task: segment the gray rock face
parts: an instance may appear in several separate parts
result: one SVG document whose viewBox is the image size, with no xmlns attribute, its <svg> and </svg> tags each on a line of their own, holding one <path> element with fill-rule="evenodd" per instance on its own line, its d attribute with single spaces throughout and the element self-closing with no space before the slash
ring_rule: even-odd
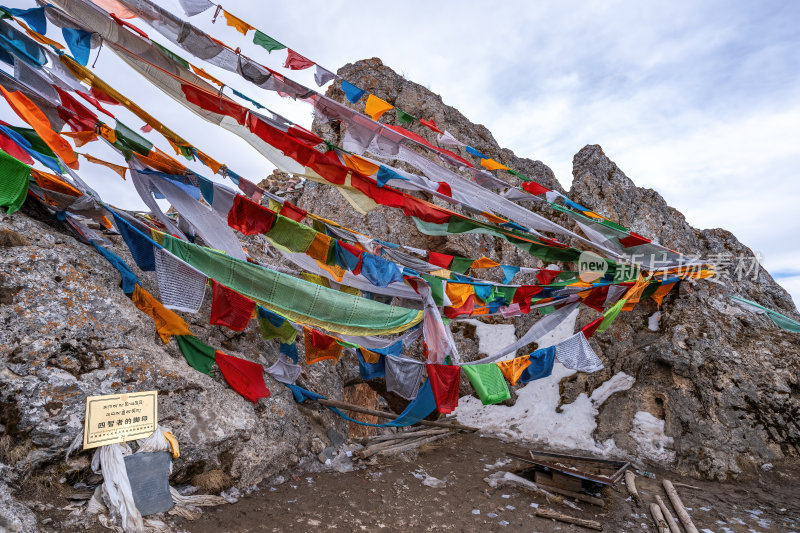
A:
<svg viewBox="0 0 800 533">
<path fill-rule="evenodd" d="M 788 294 L 759 266 L 739 280 L 733 262 L 726 267 L 733 279 L 723 279 L 725 286 L 706 281 L 682 283 L 664 302 L 657 331 L 648 330 L 648 320 L 658 309 L 652 299 L 642 303 L 632 312 L 622 314 L 608 331 L 597 335 L 590 341 L 607 366 L 602 372 L 572 376 L 562 382 L 562 403 L 570 403 L 581 393 L 589 393 L 618 372 L 626 372 L 637 380 L 630 390 L 615 395 L 601 407 L 596 434 L 598 441 L 613 437 L 619 447 L 636 455 L 638 445 L 630 435 L 636 411 L 646 411 L 665 422 L 665 435 L 674 438 L 676 465 L 681 471 L 717 478 L 737 477 L 768 461 L 797 460 L 800 450 L 800 336 L 779 330 L 766 318 L 743 310 L 728 298 L 728 294 L 739 295 L 796 318 L 798 314 Z M 661 244 L 684 253 L 710 259 L 728 256 L 753 266 L 753 253 L 729 232 L 720 229 L 696 230 L 654 190 L 639 188 L 596 145 L 583 148 L 574 158 L 573 183 L 568 197 Z M 550 169 L 541 162 L 517 157 L 512 151 L 500 147 L 485 126 L 474 124 L 427 89 L 400 76 L 376 58 L 345 65 L 339 75 L 417 117 L 433 118 L 440 129 L 450 131 L 456 138 L 545 185 L 563 192 Z M 356 214 L 343 198 L 329 186 L 307 188 L 301 199 L 304 208 L 335 219 L 374 237 L 451 254 L 473 256 L 483 253 L 503 263 L 537 266 L 537 261 L 494 239 L 479 236 L 423 237 L 403 215 L 380 206 L 366 218 Z M 479 357 L 474 326 L 461 322 L 454 329 L 456 341 L 468 360 Z M 339 123 L 315 123 L 315 130 L 336 142 L 342 132 Z M 406 127 L 435 143 L 435 133 L 416 123 Z M 580 327 L 598 316 L 592 310 L 582 310 L 577 322 Z M 536 316 L 517 319 L 517 334 L 525 332 Z M 352 107 L 340 90 L 333 85 L 327 95 Z M 571 224 L 545 207 L 541 213 L 571 228 Z M 392 124 L 396 120 L 390 111 L 380 120 Z M 513 182 L 507 173 L 499 172 L 497 177 Z"/>
<path fill-rule="evenodd" d="M 0 228 L 5 236 L 0 253 L 0 473 L 14 491 L 31 476 L 67 479 L 69 484 L 90 480 L 89 451 L 76 455 L 64 464 L 64 453 L 74 437 L 82 431 L 86 396 L 145 390 L 159 390 L 159 424 L 171 429 L 180 443 L 181 457 L 174 461 L 172 484 L 191 483 L 216 491 L 232 486 L 250 487 L 292 465 L 311 452 L 312 441 L 327 441 L 326 432 L 330 426 L 346 432 L 346 426 L 325 410 L 298 406 L 286 387 L 264 375 L 272 396 L 255 405 L 232 390 L 218 371 L 214 380 L 187 365 L 174 340 L 165 346 L 156 335 L 152 319 L 137 309 L 119 287 L 120 275 L 92 248 L 69 236 L 58 222 L 29 201 L 21 212 L 0 218 Z M 201 313 L 194 315 L 181 313 L 195 336 L 225 352 L 269 367 L 277 358 L 277 344 L 262 340 L 255 322 L 241 334 L 209 323 L 210 289 Z M 304 385 L 331 397 L 342 399 L 343 379 L 337 367 L 323 363 L 308 368 L 301 378 Z M 133 268 L 145 289 L 158 296 L 154 273 L 139 272 L 120 236 L 112 236 L 113 250 Z M 211 487 L 203 480 L 216 479 Z"/>
</svg>

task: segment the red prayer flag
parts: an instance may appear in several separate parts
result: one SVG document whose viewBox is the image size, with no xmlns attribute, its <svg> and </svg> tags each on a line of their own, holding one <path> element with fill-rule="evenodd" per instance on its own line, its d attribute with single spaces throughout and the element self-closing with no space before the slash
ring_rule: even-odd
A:
<svg viewBox="0 0 800 533">
<path fill-rule="evenodd" d="M 116 118 L 113 114 L 104 108 L 102 107 L 101 103 L 97 99 L 90 95 L 80 91 L 75 91 L 76 93 L 89 102 L 97 109 L 112 118 Z"/>
<path fill-rule="evenodd" d="M 433 131 L 439 133 L 443 133 L 437 126 L 434 120 L 432 119 L 429 120 L 425 119 L 420 119 L 419 123 L 427 127 Z"/>
<path fill-rule="evenodd" d="M 110 96 L 100 89 L 95 87 L 90 87 L 90 94 L 99 101 L 105 103 L 113 105 L 120 105 L 118 101 Z"/>
<path fill-rule="evenodd" d="M 533 285 L 522 285 L 516 289 L 511 303 L 518 303 L 520 307 L 520 311 L 524 313 L 530 313 L 531 297 L 542 291 L 541 287 Z"/>
<path fill-rule="evenodd" d="M 263 375 L 263 367 L 259 364 L 229 355 L 217 350 L 215 355 L 215 359 L 226 382 L 238 393 L 249 400 L 255 403 L 261 398 L 269 398 L 270 392 L 266 386 Z"/>
<path fill-rule="evenodd" d="M 255 302 L 215 281 L 210 279 L 212 287 L 212 301 L 210 321 L 211 325 L 220 325 L 225 326 L 235 331 L 243 331 L 249 323 L 255 309 Z"/>
<path fill-rule="evenodd" d="M 540 269 L 536 274 L 536 278 L 540 285 L 547 285 L 551 283 L 561 272 L 560 270 L 556 270 Z"/>
<path fill-rule="evenodd" d="M 441 365 L 427 364 L 427 370 L 434 398 L 436 402 L 438 412 L 444 414 L 450 413 L 458 406 L 458 400 L 460 381 L 460 367 L 455 365 Z"/>
<path fill-rule="evenodd" d="M 294 70 L 303 70 L 315 65 L 315 62 L 312 61 L 299 54 L 291 49 L 288 49 L 288 54 L 285 62 L 284 67 Z"/>
<path fill-rule="evenodd" d="M 228 214 L 228 225 L 246 235 L 251 235 L 267 233 L 271 228 L 275 217 L 274 212 L 262 206 L 242 195 L 237 194 L 234 199 L 233 205 Z"/>
<path fill-rule="evenodd" d="M 450 185 L 446 182 L 441 181 L 443 182 L 438 182 L 439 184 L 437 191 L 438 192 L 445 195 L 449 197 L 452 197 L 452 191 Z"/>
<path fill-rule="evenodd" d="M 10 138 L 1 133 L 0 134 L 0 149 L 1 149 L 13 157 L 31 166 L 34 162 L 30 155 L 26 152 Z"/>
<path fill-rule="evenodd" d="M 224 96 L 197 88 L 195 86 L 187 84 L 181 84 L 181 89 L 189 102 L 207 111 L 210 111 L 222 115 L 232 116 L 239 124 L 244 125 L 247 114 L 247 109 Z"/>
<path fill-rule="evenodd" d="M 525 182 L 520 185 L 523 189 L 531 194 L 536 195 L 543 194 L 551 190 L 535 182 L 531 181 L 529 182 Z"/>
<path fill-rule="evenodd" d="M 591 290 L 588 296 L 583 300 L 583 304 L 602 313 L 604 309 L 605 301 L 608 295 L 609 285 L 604 285 L 606 286 L 595 287 Z"/>
<path fill-rule="evenodd" d="M 429 252 L 428 262 L 435 265 L 445 269 L 449 267 L 453 259 L 452 255 L 443 254 L 435 252 Z"/>
<path fill-rule="evenodd" d="M 447 318 L 456 318 L 463 315 L 469 316 L 473 314 L 474 310 L 474 304 L 475 296 L 471 294 L 467 299 L 465 304 L 460 307 L 444 307 L 444 313 Z"/>
<path fill-rule="evenodd" d="M 584 335 L 587 339 L 591 337 L 603 321 L 605 317 L 602 316 L 586 325 L 580 331 L 584 333 Z"/>
<path fill-rule="evenodd" d="M 624 238 L 620 238 L 619 242 L 626 248 L 643 244 L 646 244 L 652 242 L 650 240 L 632 231 L 631 231 L 629 236 Z"/>
<path fill-rule="evenodd" d="M 308 212 L 285 200 L 279 213 L 281 215 L 291 219 L 297 222 L 301 222 L 306 216 Z"/>
</svg>

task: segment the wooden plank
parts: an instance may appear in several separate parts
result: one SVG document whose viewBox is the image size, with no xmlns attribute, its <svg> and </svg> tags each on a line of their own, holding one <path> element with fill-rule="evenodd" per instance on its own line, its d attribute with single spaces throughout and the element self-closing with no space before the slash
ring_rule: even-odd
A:
<svg viewBox="0 0 800 533">
<path fill-rule="evenodd" d="M 573 524 L 598 531 L 602 531 L 602 525 L 596 521 L 577 518 L 566 515 L 549 509 L 536 509 L 535 515 L 541 517 L 561 521 L 561 522 Z"/>
</svg>

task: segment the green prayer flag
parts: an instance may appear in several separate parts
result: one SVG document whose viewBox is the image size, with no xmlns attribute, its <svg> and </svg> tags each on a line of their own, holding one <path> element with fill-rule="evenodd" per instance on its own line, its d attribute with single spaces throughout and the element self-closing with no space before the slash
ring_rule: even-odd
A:
<svg viewBox="0 0 800 533">
<path fill-rule="evenodd" d="M 396 333 L 406 330 L 422 321 L 423 311 L 388 305 L 324 287 L 184 241 L 165 234 L 163 247 L 210 278 L 290 320 L 348 335 L 376 335 Z"/>
<path fill-rule="evenodd" d="M 191 367 L 207 375 L 211 376 L 210 369 L 215 360 L 216 349 L 202 342 L 192 335 L 176 335 L 175 337 L 178 343 L 181 352 Z"/>
<path fill-rule="evenodd" d="M 605 219 L 603 219 L 599 221 L 599 223 L 607 227 L 621 231 L 626 233 L 630 233 L 628 229 L 621 225 Z"/>
<path fill-rule="evenodd" d="M 450 271 L 456 272 L 460 274 L 465 274 L 470 268 L 474 260 L 470 258 L 466 258 L 454 256 L 449 268 Z"/>
<path fill-rule="evenodd" d="M 277 327 L 267 318 L 258 317 L 258 321 L 262 337 L 264 340 L 279 339 L 282 344 L 291 344 L 295 342 L 298 333 L 287 319 L 281 325 Z"/>
<path fill-rule="evenodd" d="M 266 235 L 272 243 L 282 248 L 293 252 L 304 253 L 308 248 L 317 235 L 317 231 L 310 227 L 278 214 L 276 214 L 274 223 Z"/>
<path fill-rule="evenodd" d="M 410 114 L 405 112 L 398 108 L 395 108 L 397 115 L 397 120 L 399 124 L 405 124 L 412 123 L 417 118 Z"/>
<path fill-rule="evenodd" d="M 511 169 L 507 169 L 506 171 L 514 175 L 520 179 L 527 182 L 532 181 L 531 178 L 529 178 L 522 174 L 516 171 Z"/>
<path fill-rule="evenodd" d="M 800 323 L 776 311 L 769 309 L 754 302 L 737 296 L 731 296 L 731 298 L 762 311 L 765 312 L 775 325 L 787 331 L 798 333 L 800 333 Z"/>
<path fill-rule="evenodd" d="M 275 50 L 287 49 L 287 47 L 281 43 L 269 36 L 258 30 L 256 30 L 253 39 L 253 43 L 260 46 L 264 48 L 270 53 Z"/>
<path fill-rule="evenodd" d="M 420 275 L 424 280 L 428 282 L 431 288 L 432 293 L 432 297 L 434 302 L 437 306 L 444 306 L 444 284 L 442 279 L 428 274 L 423 274 Z"/>
<path fill-rule="evenodd" d="M 122 150 L 127 158 L 131 152 L 147 156 L 153 148 L 153 144 L 143 137 L 119 121 L 117 119 L 115 130 L 117 139 L 114 146 Z"/>
<path fill-rule="evenodd" d="M 8 215 L 20 209 L 26 198 L 30 179 L 30 172 L 31 168 L 12 156 L 1 150 L 0 151 L 0 207 L 5 207 Z"/>
<path fill-rule="evenodd" d="M 485 364 L 465 365 L 461 366 L 462 371 L 466 374 L 470 382 L 484 405 L 487 405 L 500 403 L 510 398 L 510 393 L 505 379 L 499 367 L 493 363 Z"/>
<path fill-rule="evenodd" d="M 607 310 L 604 314 L 604 318 L 597 330 L 597 331 L 601 332 L 606 330 L 612 323 L 621 311 L 623 306 L 627 303 L 627 300 L 621 299 L 612 307 Z"/>
</svg>

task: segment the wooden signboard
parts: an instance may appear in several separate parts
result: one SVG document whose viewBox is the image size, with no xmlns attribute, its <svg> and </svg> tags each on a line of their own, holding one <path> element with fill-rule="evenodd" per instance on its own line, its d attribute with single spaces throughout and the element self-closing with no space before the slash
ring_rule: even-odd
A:
<svg viewBox="0 0 800 533">
<path fill-rule="evenodd" d="M 155 431 L 157 423 L 157 390 L 132 393 L 96 396 L 87 397 L 85 416 L 83 445 L 84 449 L 92 448 L 109 444 L 119 443 L 148 437 Z"/>
</svg>

